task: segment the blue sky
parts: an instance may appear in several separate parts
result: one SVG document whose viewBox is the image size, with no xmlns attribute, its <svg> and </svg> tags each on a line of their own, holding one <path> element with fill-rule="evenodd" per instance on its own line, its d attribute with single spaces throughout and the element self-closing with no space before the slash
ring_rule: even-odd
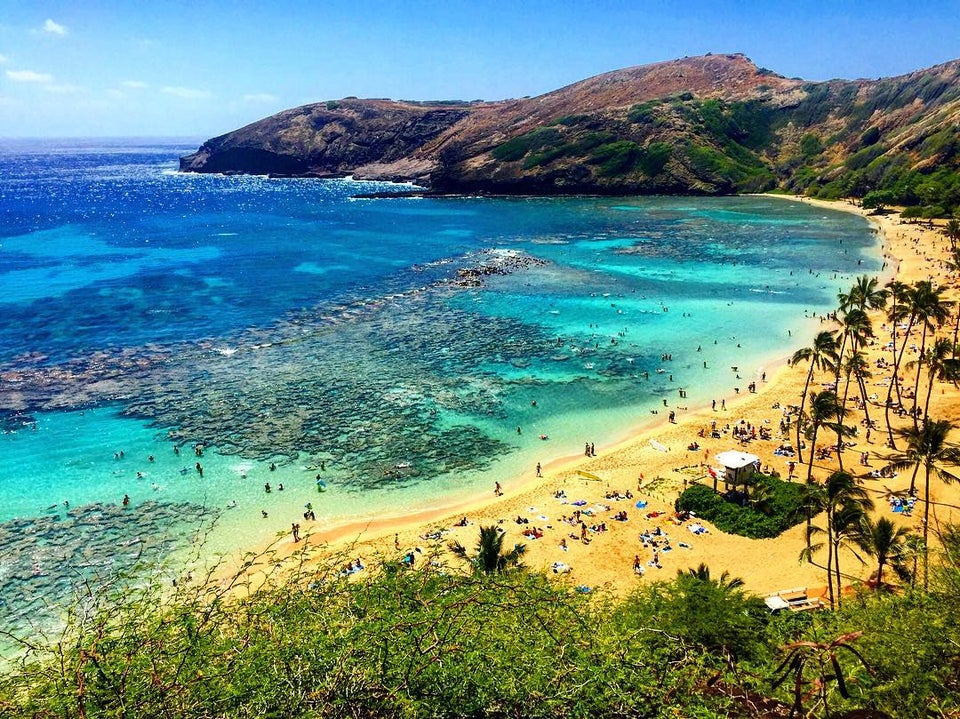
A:
<svg viewBox="0 0 960 719">
<path fill-rule="evenodd" d="M 351 0 L 260 0 L 256 2 L 196 0 L 72 0 L 68 2 L 0 0 L 0 137 L 75 136 L 180 136 L 204 138 L 220 134 L 285 108 L 348 95 L 402 99 L 499 99 L 539 94 L 611 69 L 705 53 L 744 52 L 759 65 L 787 76 L 811 79 L 874 77 L 901 74 L 960 57 L 960 0 L 916 0 L 912 2 L 778 1 L 595 0 L 588 2 L 529 0 L 417 0 L 410 2 Z"/>
</svg>

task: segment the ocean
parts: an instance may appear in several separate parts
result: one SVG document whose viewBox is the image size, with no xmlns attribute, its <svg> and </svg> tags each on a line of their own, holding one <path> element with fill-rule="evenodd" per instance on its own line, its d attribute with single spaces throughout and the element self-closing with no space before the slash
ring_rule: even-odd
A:
<svg viewBox="0 0 960 719">
<path fill-rule="evenodd" d="M 586 441 L 601 447 L 623 438 L 645 422 L 740 391 L 816 332 L 815 314 L 830 310 L 857 274 L 879 272 L 881 259 L 876 235 L 861 217 L 771 198 L 355 198 L 358 194 L 411 189 L 390 183 L 178 174 L 177 158 L 196 149 L 198 140 L 0 140 L 0 626 L 13 626 L 74 595 L 78 583 L 134 570 L 176 578 L 188 556 L 237 555 L 289 532 L 292 521 L 318 534 L 346 523 L 436 509 L 532 477 L 537 463 L 582 452 Z"/>
</svg>

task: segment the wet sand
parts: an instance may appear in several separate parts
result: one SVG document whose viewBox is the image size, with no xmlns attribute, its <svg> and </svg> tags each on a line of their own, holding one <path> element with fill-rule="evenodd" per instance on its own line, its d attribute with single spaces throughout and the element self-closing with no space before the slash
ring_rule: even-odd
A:
<svg viewBox="0 0 960 719">
<path fill-rule="evenodd" d="M 753 540 L 722 533 L 705 521 L 703 535 L 690 532 L 690 521 L 680 526 L 670 521 L 674 501 L 689 481 L 713 482 L 706 469 L 718 452 L 735 449 L 760 456 L 764 471 L 776 470 L 786 478 L 789 458 L 773 454 L 780 443 L 795 444 L 795 431 L 779 432 L 786 405 L 799 405 L 808 366 L 789 367 L 786 356 L 778 365 L 765 367 L 766 379 L 756 378 L 756 393 L 745 390 L 752 377 L 742 377 L 740 394 L 716 397 L 716 406 L 686 407 L 686 400 L 676 397 L 655 417 L 637 417 L 638 430 L 626 440 L 614 445 L 597 444 L 596 456 L 561 456 L 543 465 L 541 478 L 532 467 L 523 477 L 502 477 L 503 496 L 489 495 L 441 510 L 375 519 L 322 532 L 311 532 L 308 522 L 300 526 L 304 541 L 294 544 L 291 536 L 278 541 L 273 550 L 282 557 L 304 551 L 307 559 L 362 558 L 368 573 L 382 561 L 412 553 L 415 565 L 431 559 L 456 565 L 460 562 L 445 549 L 453 539 L 472 550 L 481 525 L 498 524 L 507 532 L 507 547 L 517 541 L 526 545 L 524 564 L 533 569 L 554 572 L 565 582 L 624 595 L 640 583 L 671 578 L 676 572 L 705 562 L 716 576 L 725 571 L 745 580 L 747 588 L 759 594 L 797 587 L 822 587 L 826 582 L 823 568 L 798 560 L 805 543 L 802 523 L 775 539 Z M 957 278 L 949 275 L 944 264 L 949 248 L 939 228 L 903 221 L 895 214 L 868 217 L 879 233 L 886 266 L 883 281 L 894 275 L 906 283 L 928 278 L 949 287 L 945 297 L 957 299 Z M 876 429 L 868 443 L 861 432 L 844 455 L 844 467 L 857 474 L 883 467 L 885 432 Z M 910 478 L 908 472 L 892 479 L 864 479 L 877 504 L 877 514 L 892 517 L 921 532 L 921 502 L 910 518 L 892 513 L 886 499 L 893 492 L 906 492 Z M 936 522 L 960 520 L 960 487 L 936 483 L 931 489 Z M 950 385 L 936 386 L 929 413 L 935 418 L 960 418 L 960 391 Z M 670 537 L 671 550 L 658 552 L 660 568 L 651 565 L 654 550 L 642 546 L 639 533 L 658 529 Z M 872 318 L 876 340 L 866 350 L 872 368 L 880 356 L 891 332 L 884 316 Z M 771 430 L 771 438 L 740 443 L 729 429 L 747 424 Z M 873 567 L 863 567 L 850 555 L 842 563 L 843 572 L 865 579 Z M 865 214 L 852 204 L 783 197 L 837 210 Z M 582 540 L 580 525 L 563 522 L 578 509 L 586 526 L 605 524 L 606 531 L 588 531 Z M 885 398 L 885 371 L 876 368 L 867 388 Z M 821 479 L 838 467 L 835 460 L 815 463 L 814 476 Z M 831 377 L 816 377 L 810 388 L 818 391 Z M 532 540 L 521 533 L 536 528 L 543 535 Z M 795 349 L 807 345 L 813 337 L 797 337 Z M 873 418 L 882 420 L 882 405 L 871 407 Z M 644 568 L 643 576 L 633 571 L 636 556 Z M 806 477 L 806 466 L 797 466 L 798 481 Z M 708 436 L 714 421 L 721 439 Z M 676 424 L 666 421 L 670 410 L 676 411 Z M 612 519 L 620 511 L 626 512 L 626 522 Z M 859 464 L 863 451 L 868 454 L 868 467 Z M 823 329 L 835 329 L 836 325 L 824 320 Z M 917 357 L 908 349 L 904 363 Z M 858 422 L 861 414 L 854 410 L 851 421 Z M 700 449 L 687 450 L 694 440 Z"/>
</svg>

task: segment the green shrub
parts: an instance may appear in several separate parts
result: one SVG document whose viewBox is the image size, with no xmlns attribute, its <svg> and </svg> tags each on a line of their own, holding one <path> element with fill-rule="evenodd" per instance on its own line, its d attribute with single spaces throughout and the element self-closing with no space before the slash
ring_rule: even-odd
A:
<svg viewBox="0 0 960 719">
<path fill-rule="evenodd" d="M 493 149 L 491 154 L 497 159 L 503 161 L 517 161 L 526 156 L 528 152 L 559 144 L 561 137 L 560 132 L 554 128 L 538 128 L 508 140 Z"/>
<path fill-rule="evenodd" d="M 752 538 L 768 538 L 777 536 L 803 519 L 801 508 L 801 485 L 761 475 L 755 475 L 755 497 L 765 496 L 764 502 L 756 508 L 745 506 L 729 501 L 706 485 L 695 484 L 687 488 L 676 502 L 676 510 L 689 512 L 712 523 L 722 531 Z"/>
<path fill-rule="evenodd" d="M 802 137 L 800 145 L 801 154 L 802 154 L 804 158 L 809 158 L 821 153 L 824 148 L 820 139 L 816 134 L 808 133 Z"/>
</svg>

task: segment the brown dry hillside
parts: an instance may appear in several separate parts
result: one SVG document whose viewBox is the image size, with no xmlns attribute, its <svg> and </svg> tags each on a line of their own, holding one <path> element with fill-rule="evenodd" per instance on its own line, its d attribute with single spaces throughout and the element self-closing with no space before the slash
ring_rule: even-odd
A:
<svg viewBox="0 0 960 719">
<path fill-rule="evenodd" d="M 960 62 L 956 61 L 891 79 L 815 82 L 787 78 L 758 67 L 741 54 L 692 57 L 612 71 L 535 97 L 491 102 L 419 102 L 346 98 L 287 110 L 211 140 L 180 162 L 183 171 L 226 172 L 413 180 L 438 192 L 538 193 L 726 193 L 784 188 L 824 197 L 859 196 L 885 189 L 896 195 L 886 199 L 948 211 L 960 205 L 957 170 L 960 153 Z"/>
</svg>

